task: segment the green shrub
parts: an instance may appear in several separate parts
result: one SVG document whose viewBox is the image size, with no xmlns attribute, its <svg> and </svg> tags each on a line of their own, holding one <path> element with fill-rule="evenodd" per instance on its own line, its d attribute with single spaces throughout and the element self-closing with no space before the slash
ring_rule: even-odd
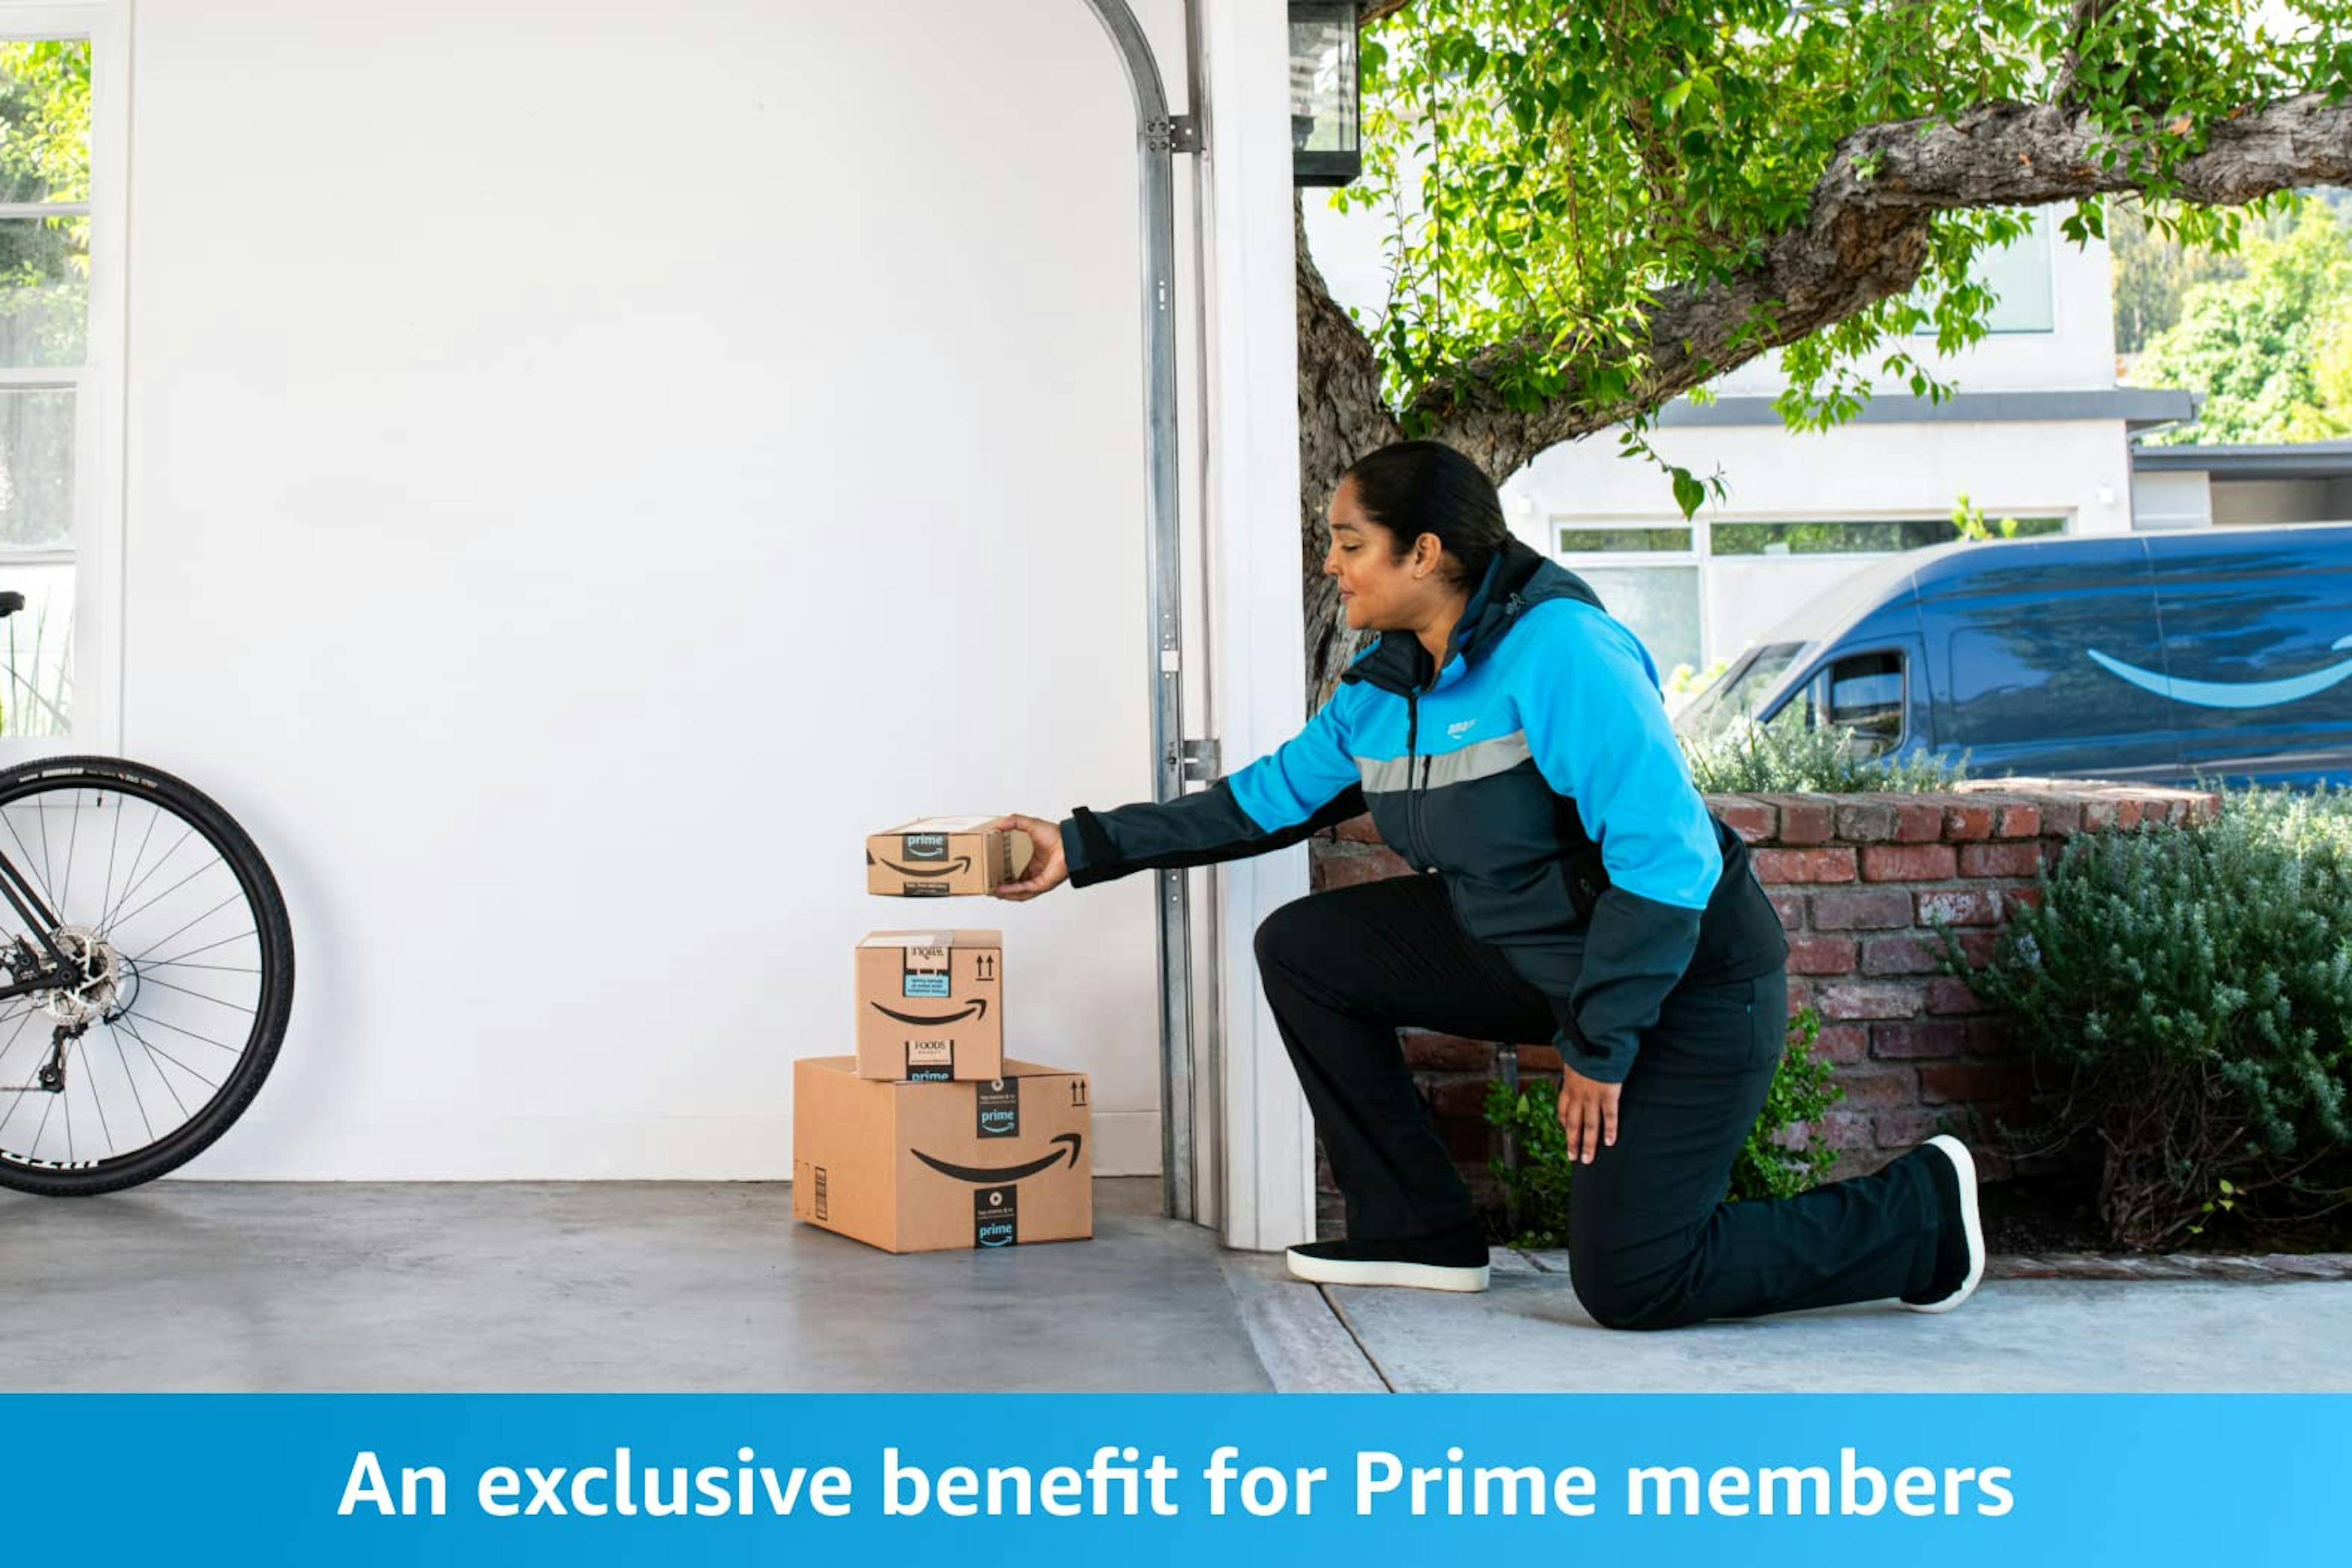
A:
<svg viewBox="0 0 2352 1568">
<path fill-rule="evenodd" d="M 1790 1041 L 1767 1095 L 1762 1112 L 1733 1165 L 1727 1193 L 1730 1201 L 1791 1196 L 1825 1180 L 1837 1156 L 1816 1128 L 1821 1116 L 1843 1098 L 1831 1064 L 1812 1055 L 1820 1026 L 1819 1014 L 1808 1006 L 1791 1022 Z M 1548 1247 L 1567 1245 L 1572 1171 L 1557 1110 L 1558 1079 L 1538 1078 L 1514 1088 L 1498 1080 L 1489 1085 L 1485 1114 L 1490 1125 L 1516 1137 L 1521 1160 L 1516 1169 L 1500 1161 L 1489 1163 L 1490 1172 L 1515 1201 L 1521 1223 L 1512 1245 Z"/>
<path fill-rule="evenodd" d="M 2216 1205 L 2277 1220 L 2301 1217 L 2346 1199 L 2317 1178 L 2352 1145 L 2345 1097 L 2352 1076 L 2352 794 L 2231 791 L 2216 821 L 2186 828 L 2111 829 L 2078 836 L 2041 879 L 2042 904 L 2014 915 L 1985 971 L 1969 976 L 1975 994 L 2017 1016 L 2023 1043 L 2057 1084 L 2034 1134 L 2048 1144 L 2093 1136 L 2102 1153 L 2098 1209 L 2116 1244 L 2153 1250 L 2194 1234 Z M 1946 931 L 1946 967 L 1969 974 L 1955 937 Z"/>
<path fill-rule="evenodd" d="M 1965 762 L 1952 764 L 1925 754 L 1894 762 L 1865 754 L 1864 742 L 1851 730 L 1777 721 L 1769 724 L 1738 723 L 1710 742 L 1683 742 L 1697 788 L 1706 794 L 1784 793 L 1927 793 L 1948 789 L 1966 776 Z"/>
</svg>

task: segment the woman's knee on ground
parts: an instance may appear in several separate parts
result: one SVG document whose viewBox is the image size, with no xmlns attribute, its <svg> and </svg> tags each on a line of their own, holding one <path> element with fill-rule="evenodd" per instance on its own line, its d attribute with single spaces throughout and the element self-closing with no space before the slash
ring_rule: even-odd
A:
<svg viewBox="0 0 2352 1568">
<path fill-rule="evenodd" d="M 1594 1247 L 1578 1247 L 1570 1240 L 1570 1284 L 1580 1302 L 1599 1325 L 1613 1330 L 1646 1331 L 1678 1327 L 1693 1320 L 1682 1310 L 1689 1293 L 1680 1288 L 1681 1271 L 1645 1268 L 1637 1273 L 1617 1255 Z"/>
</svg>

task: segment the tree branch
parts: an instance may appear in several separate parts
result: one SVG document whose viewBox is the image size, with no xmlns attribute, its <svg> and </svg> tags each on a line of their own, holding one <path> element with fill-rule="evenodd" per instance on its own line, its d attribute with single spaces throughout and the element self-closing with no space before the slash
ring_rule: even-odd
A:
<svg viewBox="0 0 2352 1568">
<path fill-rule="evenodd" d="M 1602 406 L 1584 401 L 1574 384 L 1535 412 L 1512 411 L 1493 389 L 1493 373 L 1511 356 L 1540 351 L 1539 340 L 1474 353 L 1458 385 L 1430 385 L 1413 398 L 1411 408 L 1433 434 L 1475 457 L 1497 482 L 1548 447 L 1650 409 L 1760 354 L 1911 289 L 1928 256 L 1929 219 L 1938 212 L 1993 206 L 2026 206 L 2145 189 L 2148 175 L 2127 156 L 2103 169 L 2097 161 L 2098 130 L 2086 114 L 2049 104 L 1992 103 L 1949 121 L 1918 120 L 1863 128 L 1846 136 L 1813 189 L 1806 221 L 1772 239 L 1759 263 L 1723 283 L 1664 289 L 1650 312 L 1646 374 L 1628 396 Z M 2210 127 L 2204 151 L 2175 166 L 2169 194 L 2200 205 L 2240 205 L 2286 188 L 2352 183 L 2352 105 L 2311 93 L 2241 111 Z"/>
<path fill-rule="evenodd" d="M 1405 8 L 1412 0 L 1359 0 L 1359 27 L 1367 26 Z"/>
</svg>

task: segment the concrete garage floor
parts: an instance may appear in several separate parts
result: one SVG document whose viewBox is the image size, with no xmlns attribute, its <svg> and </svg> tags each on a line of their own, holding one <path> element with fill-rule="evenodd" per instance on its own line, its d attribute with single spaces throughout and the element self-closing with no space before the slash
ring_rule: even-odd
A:
<svg viewBox="0 0 2352 1568">
<path fill-rule="evenodd" d="M 59 1203 L 0 1193 L 0 1310 L 12 1323 L 40 1322 L 44 1358 L 12 1367 L 8 1390 L 1345 1391 L 2352 1390 L 2341 1334 L 2352 1316 L 2352 1283 L 1996 1281 L 1959 1312 L 1937 1319 L 1872 1306 L 1640 1336 L 1598 1331 L 1574 1301 L 1559 1256 L 1496 1251 L 1494 1288 L 1483 1296 L 1313 1288 L 1287 1279 L 1279 1258 L 1224 1251 L 1209 1231 L 1160 1218 L 1157 1180 L 1098 1181 L 1094 1241 L 896 1258 L 793 1220 L 784 1184 L 309 1184 L 165 1183 L 103 1199 Z"/>
</svg>

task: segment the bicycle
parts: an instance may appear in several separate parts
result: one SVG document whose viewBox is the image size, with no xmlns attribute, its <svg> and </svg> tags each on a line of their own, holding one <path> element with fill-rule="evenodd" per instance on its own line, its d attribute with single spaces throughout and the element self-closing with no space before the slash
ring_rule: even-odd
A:
<svg viewBox="0 0 2352 1568">
<path fill-rule="evenodd" d="M 162 770 L 115 758 L 72 755 L 0 768 L 0 1187 L 54 1196 L 100 1194 L 148 1182 L 183 1164 L 216 1141 L 251 1103 L 278 1054 L 290 1012 L 294 965 L 290 927 L 278 884 L 252 839 L 214 800 Z M 0 620 L 24 607 L 22 594 L 0 591 Z M 50 1024 L 44 1047 L 35 1020 Z"/>
</svg>

